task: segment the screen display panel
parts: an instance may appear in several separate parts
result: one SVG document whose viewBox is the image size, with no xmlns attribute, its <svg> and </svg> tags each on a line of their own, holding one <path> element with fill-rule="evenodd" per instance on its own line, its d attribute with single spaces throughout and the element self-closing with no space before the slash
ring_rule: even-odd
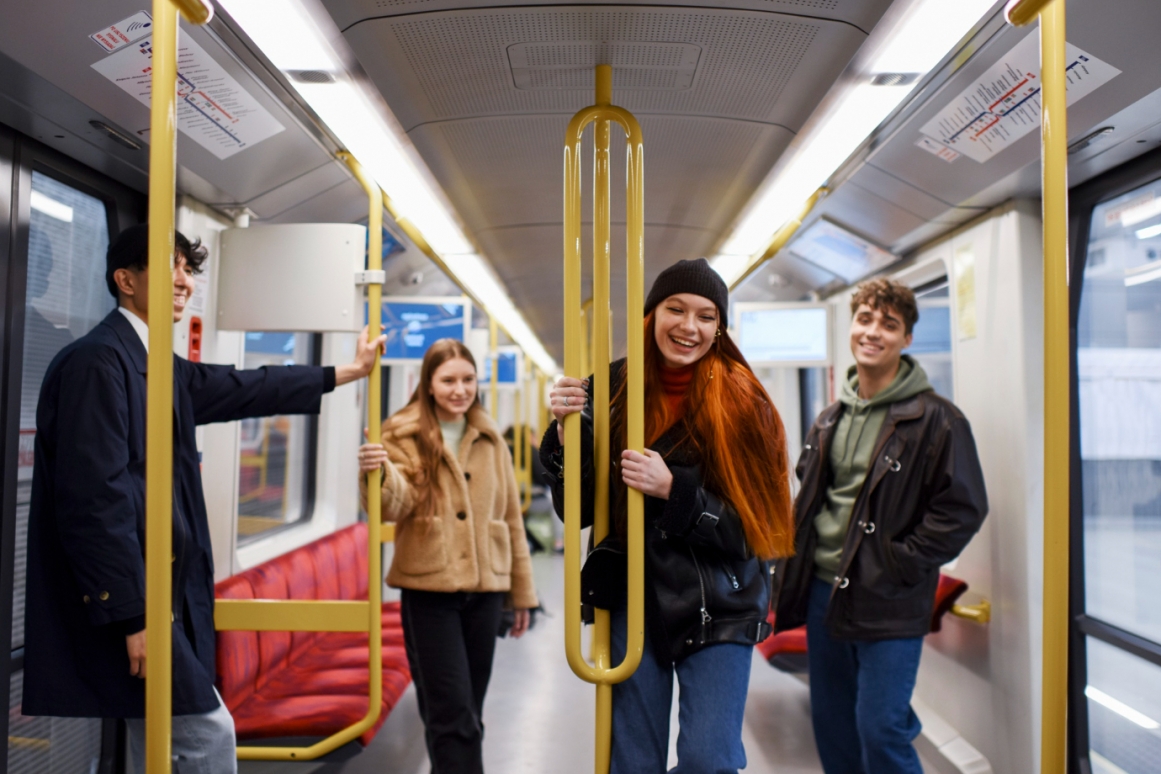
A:
<svg viewBox="0 0 1161 774">
<path fill-rule="evenodd" d="M 498 385 L 513 385 L 517 384 L 521 365 L 519 348 L 505 348 L 498 348 L 497 354 L 498 366 Z M 480 384 L 487 384 L 491 382 L 492 357 L 484 357 L 482 375 L 480 379 Z"/>
<path fill-rule="evenodd" d="M 464 342 L 470 317 L 469 301 L 461 297 L 437 298 L 385 298 L 382 302 L 384 333 L 387 337 L 383 362 L 420 361 L 432 343 L 440 339 L 449 338 Z"/>
<path fill-rule="evenodd" d="M 830 364 L 830 358 L 830 312 L 825 304 L 750 304 L 738 303 L 737 308 L 737 326 L 739 337 L 739 346 L 744 356 L 751 365 L 798 367 L 812 367 Z"/>
<path fill-rule="evenodd" d="M 827 220 L 819 220 L 807 229 L 788 247 L 791 253 L 851 284 L 894 263 L 898 259 L 895 255 Z"/>
</svg>

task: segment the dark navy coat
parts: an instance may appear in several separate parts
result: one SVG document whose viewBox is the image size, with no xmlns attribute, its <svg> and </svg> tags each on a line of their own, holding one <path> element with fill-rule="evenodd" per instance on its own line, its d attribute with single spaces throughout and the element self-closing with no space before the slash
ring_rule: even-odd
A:
<svg viewBox="0 0 1161 774">
<path fill-rule="evenodd" d="M 125 634 L 140 628 L 144 609 L 144 497 L 147 352 L 130 322 L 116 309 L 91 332 L 63 349 L 48 367 L 40 394 L 29 522 L 23 708 L 26 715 L 138 718 L 144 715 L 144 681 L 130 675 Z M 174 356 L 173 663 L 173 714 L 203 713 L 216 709 L 213 563 L 195 436 L 195 425 L 261 416 L 319 412 L 322 394 L 334 388 L 334 368 L 299 366 L 237 370 L 229 366 L 193 363 Z"/>
</svg>

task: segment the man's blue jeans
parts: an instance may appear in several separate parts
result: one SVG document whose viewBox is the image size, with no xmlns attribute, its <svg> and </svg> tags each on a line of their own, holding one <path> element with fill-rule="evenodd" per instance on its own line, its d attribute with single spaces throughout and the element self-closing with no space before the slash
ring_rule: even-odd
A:
<svg viewBox="0 0 1161 774">
<path fill-rule="evenodd" d="M 661 774 L 666 771 L 669 745 L 669 726 L 674 672 L 679 682 L 679 733 L 677 745 L 678 764 L 670 774 L 734 774 L 747 764 L 741 736 L 753 651 L 751 646 L 732 643 L 721 643 L 705 647 L 675 665 L 657 661 L 647 634 L 642 662 L 632 677 L 613 687 L 613 729 L 611 774 Z M 626 614 L 623 610 L 612 613 L 612 655 L 614 664 L 621 663 L 626 647 Z"/>
<path fill-rule="evenodd" d="M 826 630 L 824 620 L 831 590 L 831 585 L 815 578 L 812 585 L 807 626 L 811 706 L 814 735 L 825 774 L 923 774 L 913 743 L 922 726 L 910 705 L 916 679 L 923 641 L 922 637 L 876 641 L 840 640 L 832 638 Z"/>
</svg>

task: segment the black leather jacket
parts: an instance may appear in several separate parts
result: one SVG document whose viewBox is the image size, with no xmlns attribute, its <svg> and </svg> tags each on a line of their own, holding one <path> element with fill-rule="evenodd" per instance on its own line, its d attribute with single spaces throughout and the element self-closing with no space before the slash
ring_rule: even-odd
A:
<svg viewBox="0 0 1161 774">
<path fill-rule="evenodd" d="M 873 640 L 922 636 L 929 632 L 940 567 L 958 556 L 981 526 L 988 509 L 983 477 L 969 423 L 954 405 L 929 390 L 891 405 L 877 439 L 872 464 L 853 508 L 838 575 L 834 580 L 826 620 L 829 632 L 836 638 Z M 818 539 L 813 520 L 819 512 L 832 477 L 829 461 L 830 443 L 844 408 L 840 401 L 821 412 L 807 437 L 796 471 L 802 486 L 795 503 L 796 555 L 779 562 L 776 569 L 776 632 L 805 624 L 811 584 L 815 575 L 814 554 Z"/>
<path fill-rule="evenodd" d="M 697 451 L 688 443 L 678 443 L 687 434 L 683 423 L 678 423 L 650 447 L 664 457 L 674 479 L 669 500 L 645 497 L 646 623 L 657 656 L 664 661 L 678 661 L 709 644 L 729 642 L 753 645 L 765 639 L 772 631 L 767 619 L 770 585 L 770 565 L 751 554 L 737 513 L 704 487 Z M 547 471 L 545 482 L 550 487 L 556 512 L 563 517 L 563 480 L 561 448 L 555 422 L 548 428 L 539 450 Z M 591 525 L 593 518 L 592 424 L 584 421 L 585 437 L 582 442 L 582 527 Z M 610 394 L 615 394 L 624 361 L 611 364 Z M 610 523 L 616 523 L 616 499 L 610 494 Z M 609 475 L 620 475 L 616 465 Z"/>
</svg>

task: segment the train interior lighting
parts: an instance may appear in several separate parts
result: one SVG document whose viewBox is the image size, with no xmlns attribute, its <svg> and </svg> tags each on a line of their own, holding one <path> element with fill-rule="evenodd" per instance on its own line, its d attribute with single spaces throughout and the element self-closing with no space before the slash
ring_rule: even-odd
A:
<svg viewBox="0 0 1161 774">
<path fill-rule="evenodd" d="M 60 352 L 120 314 L 106 283 L 106 250 L 129 226 L 166 222 L 208 251 L 200 272 L 177 283 L 186 300 L 171 341 L 180 368 L 340 368 L 356 359 L 360 328 L 383 324 L 387 344 L 368 374 L 319 397 L 316 414 L 280 414 L 173 428 L 189 475 L 173 483 L 178 499 L 197 480 L 204 496 L 205 586 L 214 588 L 215 684 L 235 722 L 240 774 L 426 774 L 431 768 L 400 591 L 383 578 L 418 526 L 448 535 L 471 526 L 482 569 L 503 567 L 502 552 L 528 544 L 539 610 L 527 636 L 497 638 L 484 712 L 483 768 L 492 773 L 604 774 L 612 690 L 593 686 L 625 675 L 605 648 L 605 623 L 581 626 L 573 599 L 589 539 L 557 517 L 546 482 L 580 455 L 538 457 L 553 419 L 553 383 L 566 375 L 599 377 L 604 360 L 636 360 L 638 294 L 677 261 L 705 258 L 728 287 L 727 330 L 782 419 L 789 471 L 820 453 L 809 433 L 826 411 L 876 411 L 848 380 L 878 352 L 874 340 L 851 347 L 851 304 L 861 282 L 888 278 L 911 290 L 916 308 L 904 379 L 928 407 L 952 401 L 978 455 L 989 513 L 959 554 L 930 563 L 935 598 L 910 703 L 922 727 L 913 742 L 924 774 L 1157 774 L 1161 757 L 1161 320 L 1161 1 L 1139 0 L 380 0 L 43 0 L 6 4 L 0 22 L 0 635 L 0 683 L 10 687 L 0 774 L 130 774 L 127 723 L 116 718 L 24 715 L 38 701 L 24 677 L 37 672 L 37 577 L 37 471 L 49 436 L 42 386 Z M 452 338 L 471 352 L 486 420 L 476 428 L 515 483 L 502 492 L 513 524 L 476 523 L 472 494 L 493 477 L 460 465 L 467 499 L 442 522 L 382 522 L 370 512 L 392 502 L 361 498 L 360 476 L 391 478 L 360 455 L 365 436 L 410 405 L 432 342 Z M 826 774 L 814 732 L 806 627 L 788 627 L 753 647 L 741 734 L 749 774 Z M 884 553 L 881 574 L 907 581 L 909 536 L 871 518 L 846 534 Z M 939 445 L 884 438 L 877 487 L 914 474 Z M 181 79 L 172 131 L 151 122 L 153 75 L 174 59 Z M 165 491 L 155 422 L 141 468 Z M 182 545 L 177 531 L 145 585 L 148 600 Z M 682 696 L 673 693 L 667 767 L 677 766 Z M 167 358 L 168 328 L 151 320 L 148 352 Z M 465 556 L 449 549 L 399 561 L 456 565 Z M 575 428 L 606 421 L 597 389 Z M 146 723 L 156 774 L 166 723 Z M 577 144 L 562 143 L 573 116 L 594 118 Z M 156 35 L 181 6 L 176 46 Z M 168 618 L 154 595 L 149 643 Z M 154 404 L 170 415 L 162 379 L 152 379 Z M 111 587 L 72 600 L 87 612 Z M 868 592 L 849 567 L 835 583 Z M 657 505 L 644 498 L 644 531 Z"/>
</svg>

